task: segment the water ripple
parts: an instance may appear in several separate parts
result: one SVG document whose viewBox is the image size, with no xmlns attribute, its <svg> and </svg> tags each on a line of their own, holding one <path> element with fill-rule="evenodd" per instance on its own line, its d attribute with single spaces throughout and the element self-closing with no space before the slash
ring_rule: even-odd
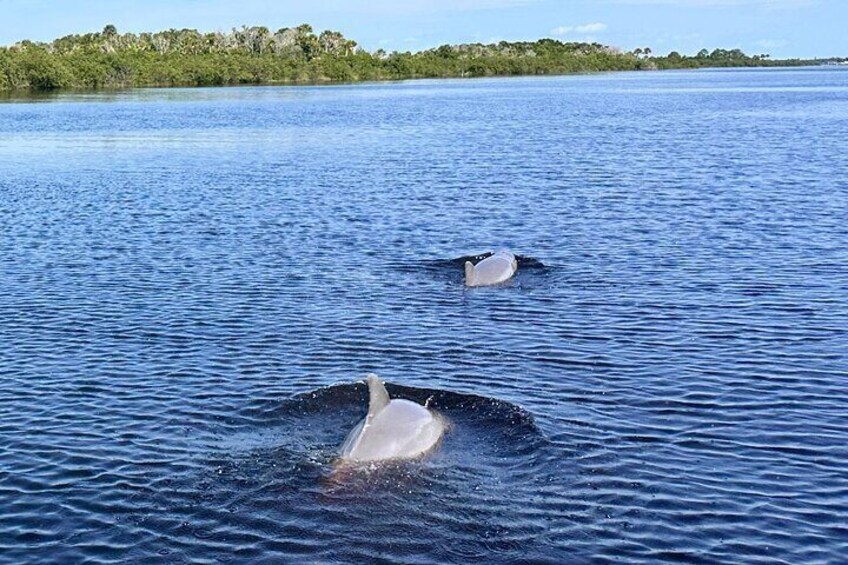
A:
<svg viewBox="0 0 848 565">
<path fill-rule="evenodd" d="M 529 79 L 425 82 L 319 88 L 154 89 L 104 95 L 67 95 L 36 103 L 0 104 L 0 561 L 10 563 L 260 561 L 456 563 L 658 562 L 836 563 L 847 555 L 848 367 L 848 210 L 844 143 L 847 73 L 829 69 L 628 74 Z M 429 403 L 453 422 L 440 448 L 424 460 L 357 473 L 341 473 L 335 462 L 338 446 L 366 408 L 361 376 L 378 371 L 393 394 Z M 466 290 L 461 264 L 499 246 L 519 253 L 519 271 L 509 285 Z"/>
</svg>

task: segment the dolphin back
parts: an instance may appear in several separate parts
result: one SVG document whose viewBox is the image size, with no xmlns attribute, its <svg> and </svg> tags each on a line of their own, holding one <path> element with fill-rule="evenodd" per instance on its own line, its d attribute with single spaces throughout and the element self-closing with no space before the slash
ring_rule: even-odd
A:
<svg viewBox="0 0 848 565">
<path fill-rule="evenodd" d="M 517 269 L 517 261 L 514 254 L 505 250 L 500 250 L 479 262 L 476 266 L 472 266 L 470 262 L 466 262 L 465 266 L 466 274 L 466 286 L 482 286 L 498 284 L 504 282 L 512 277 Z M 469 277 L 469 267 L 473 276 Z"/>
<path fill-rule="evenodd" d="M 377 375 L 369 374 L 367 378 L 369 389 L 369 414 L 353 428 L 342 445 L 340 454 L 342 458 L 351 461 L 376 461 L 388 459 L 411 458 L 423 455 L 437 444 L 445 429 L 445 422 L 442 417 L 423 406 L 412 401 L 401 399 L 390 400 L 383 384 Z"/>
<path fill-rule="evenodd" d="M 406 459 L 418 457 L 433 449 L 444 433 L 445 425 L 443 418 L 417 403 L 402 399 L 393 400 L 371 420 L 362 420 L 349 434 L 341 449 L 341 458 L 356 462 L 370 462 L 393 459 Z"/>
</svg>

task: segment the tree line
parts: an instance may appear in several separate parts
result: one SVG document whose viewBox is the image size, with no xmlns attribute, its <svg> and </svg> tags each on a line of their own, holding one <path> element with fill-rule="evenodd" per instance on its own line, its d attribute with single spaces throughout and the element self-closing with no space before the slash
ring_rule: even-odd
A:
<svg viewBox="0 0 848 565">
<path fill-rule="evenodd" d="M 703 51 L 691 57 L 674 52 L 658 58 L 647 48 L 626 52 L 597 43 L 568 42 L 546 39 L 530 42 L 448 45 L 416 52 L 366 51 L 339 32 L 326 30 L 317 35 L 309 24 L 273 31 L 263 26 L 247 26 L 227 32 L 201 33 L 194 29 L 168 30 L 155 33 L 121 33 L 111 24 L 100 32 L 69 35 L 48 43 L 24 41 L 0 49 L 0 90 L 26 90 L 43 91 L 62 88 L 91 89 L 151 86 L 203 86 L 249 84 L 341 82 L 422 78 L 560 74 L 599 71 L 686 68 L 713 66 L 761 66 L 802 64 L 806 61 L 775 61 L 764 55 L 749 56 L 737 49 Z"/>
</svg>

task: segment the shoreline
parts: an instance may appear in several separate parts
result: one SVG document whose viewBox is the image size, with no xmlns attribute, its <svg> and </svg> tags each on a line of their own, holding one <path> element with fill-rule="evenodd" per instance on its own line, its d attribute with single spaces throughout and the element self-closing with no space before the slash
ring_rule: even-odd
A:
<svg viewBox="0 0 848 565">
<path fill-rule="evenodd" d="M 307 86 L 385 81 L 520 76 L 553 76 L 605 72 L 711 68 L 803 66 L 843 61 L 839 59 L 771 59 L 767 53 L 749 55 L 738 49 L 703 49 L 693 56 L 673 51 L 661 56 L 647 47 L 626 51 L 596 42 L 563 41 L 549 38 L 513 42 L 449 44 L 413 52 L 368 51 L 358 47 L 357 42 L 331 29 L 317 33 L 308 23 L 292 28 L 282 28 L 274 32 L 263 26 L 247 26 L 227 32 L 203 33 L 193 29 L 168 30 L 152 33 L 121 33 L 111 24 L 99 32 L 65 36 L 49 42 L 22 41 L 0 49 L 0 91 L 13 94 L 65 91 L 100 91 L 149 88 L 263 85 Z"/>
<path fill-rule="evenodd" d="M 844 65 L 835 65 L 823 62 L 815 64 L 809 64 L 717 66 L 641 69 L 612 69 L 558 73 L 514 74 L 501 74 L 474 76 L 409 77 L 354 80 L 345 80 L 323 79 L 307 81 L 266 81 L 219 84 L 203 84 L 189 83 L 169 84 L 165 83 L 138 85 L 108 86 L 96 88 L 77 88 L 71 87 L 46 90 L 31 89 L 0 89 L 0 102 L 33 99 L 47 99 L 63 95 L 110 94 L 124 93 L 136 90 L 205 89 L 221 89 L 245 87 L 326 87 L 396 84 L 406 82 L 437 81 L 455 81 L 501 79 L 549 78 L 632 73 L 636 74 L 692 71 L 790 69 L 814 69 L 822 68 L 845 69 Z"/>
</svg>

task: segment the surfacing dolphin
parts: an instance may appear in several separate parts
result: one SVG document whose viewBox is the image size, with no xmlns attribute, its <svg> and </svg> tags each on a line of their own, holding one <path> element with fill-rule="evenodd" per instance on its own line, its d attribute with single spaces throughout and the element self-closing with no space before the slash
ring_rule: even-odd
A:
<svg viewBox="0 0 848 565">
<path fill-rule="evenodd" d="M 486 258 L 474 265 L 469 261 L 465 261 L 465 280 L 466 286 L 472 287 L 494 285 L 504 282 L 512 277 L 517 269 L 517 261 L 515 255 L 507 250 L 498 250 L 490 256 Z"/>
<path fill-rule="evenodd" d="M 355 462 L 373 462 L 382 460 L 415 458 L 431 450 L 439 441 L 445 431 L 445 420 L 438 414 L 423 406 L 409 400 L 401 399 L 390 399 L 384 385 L 376 374 L 371 373 L 367 377 L 369 392 L 369 406 L 367 416 L 353 428 L 342 445 L 340 454 L 343 460 Z"/>
</svg>

